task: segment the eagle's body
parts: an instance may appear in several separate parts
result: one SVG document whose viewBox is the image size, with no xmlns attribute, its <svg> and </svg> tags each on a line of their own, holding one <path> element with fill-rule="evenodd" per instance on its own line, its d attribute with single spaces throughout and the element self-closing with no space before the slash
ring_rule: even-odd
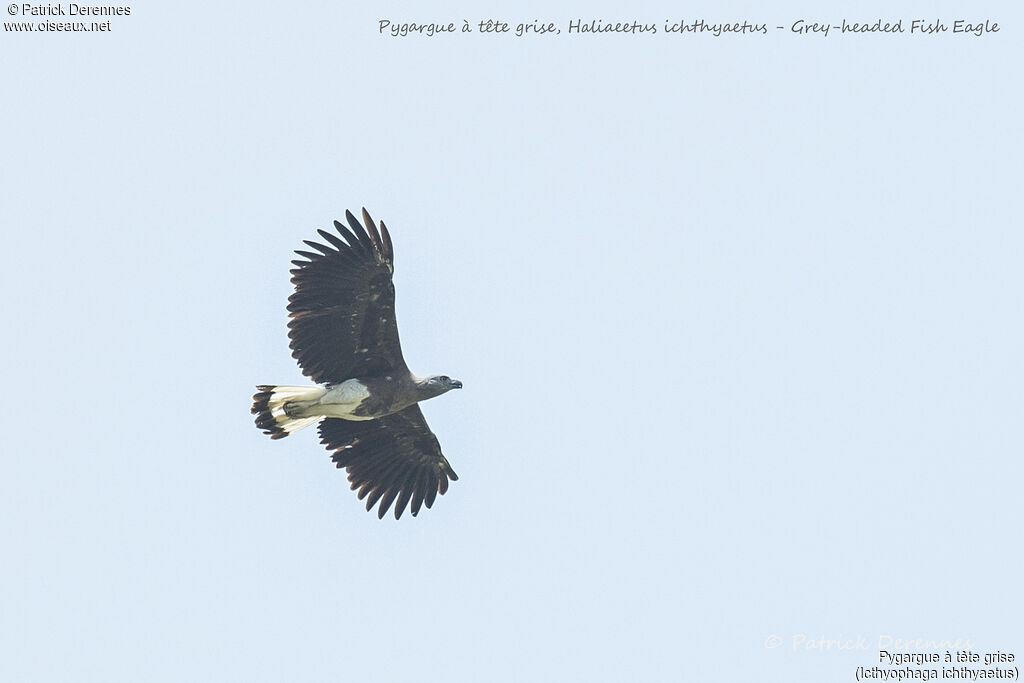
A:
<svg viewBox="0 0 1024 683">
<path fill-rule="evenodd" d="M 306 241 L 318 253 L 299 251 L 306 261 L 296 261 L 292 273 L 296 291 L 289 299 L 291 348 L 304 373 L 322 386 L 259 386 L 252 405 L 257 425 L 276 440 L 320 420 L 320 440 L 331 450 L 337 467 L 345 467 L 360 499 L 367 497 L 367 511 L 380 500 L 378 515 L 382 518 L 396 498 L 395 517 L 399 518 L 409 502 L 414 516 L 423 502 L 430 508 L 437 494 L 446 492 L 449 480 L 458 480 L 418 407 L 418 403 L 463 385 L 445 376 L 418 378 L 409 371 L 402 357 L 394 315 L 393 248 L 385 224 L 378 229 L 364 209 L 364 226 L 347 211 L 348 228 L 335 221 L 339 236 L 322 230 L 318 231 L 332 246 Z"/>
</svg>

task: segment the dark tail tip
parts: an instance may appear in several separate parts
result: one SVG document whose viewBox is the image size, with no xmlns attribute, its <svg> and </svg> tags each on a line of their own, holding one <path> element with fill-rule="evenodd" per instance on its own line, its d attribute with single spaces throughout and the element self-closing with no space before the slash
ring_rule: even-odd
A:
<svg viewBox="0 0 1024 683">
<path fill-rule="evenodd" d="M 256 426 L 273 439 L 279 439 L 288 436 L 288 432 L 281 428 L 273 416 L 269 405 L 273 392 L 276 387 L 267 385 L 257 385 L 258 392 L 253 397 L 253 404 L 250 412 L 256 416 L 255 421 Z"/>
</svg>

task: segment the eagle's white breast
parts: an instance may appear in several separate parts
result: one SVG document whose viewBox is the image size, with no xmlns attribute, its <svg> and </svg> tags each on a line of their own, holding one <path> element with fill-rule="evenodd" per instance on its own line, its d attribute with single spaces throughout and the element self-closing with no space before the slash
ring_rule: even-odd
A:
<svg viewBox="0 0 1024 683">
<path fill-rule="evenodd" d="M 327 390 L 324 396 L 318 402 L 319 413 L 324 416 L 358 420 L 371 419 L 366 417 L 355 416 L 351 414 L 370 396 L 367 386 L 355 379 L 350 379 Z"/>
</svg>

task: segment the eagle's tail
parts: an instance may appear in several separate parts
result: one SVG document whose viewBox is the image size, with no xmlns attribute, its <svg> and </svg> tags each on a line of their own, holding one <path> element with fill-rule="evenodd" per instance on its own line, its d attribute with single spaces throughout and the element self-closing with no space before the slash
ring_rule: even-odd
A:
<svg viewBox="0 0 1024 683">
<path fill-rule="evenodd" d="M 307 417 L 290 417 L 285 410 L 287 403 L 297 401 L 315 401 L 324 395 L 326 388 L 318 386 L 278 386 L 260 385 L 257 392 L 253 397 L 252 413 L 256 415 L 255 424 L 273 439 L 283 438 L 293 432 L 315 423 L 322 418 L 318 415 Z"/>
</svg>

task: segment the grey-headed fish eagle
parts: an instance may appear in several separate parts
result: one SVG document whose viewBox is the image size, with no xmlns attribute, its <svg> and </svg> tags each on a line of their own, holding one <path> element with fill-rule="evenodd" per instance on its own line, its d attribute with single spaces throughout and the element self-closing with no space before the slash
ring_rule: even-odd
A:
<svg viewBox="0 0 1024 683">
<path fill-rule="evenodd" d="M 320 386 L 259 386 L 252 407 L 256 425 L 275 440 L 319 421 L 320 440 L 331 452 L 337 468 L 346 468 L 351 487 L 370 511 L 379 501 L 378 517 L 382 519 L 394 502 L 394 516 L 399 519 L 407 506 L 415 517 L 424 503 L 428 508 L 458 477 L 442 453 L 439 443 L 427 424 L 418 403 L 463 386 L 461 382 L 444 375 L 420 378 L 411 373 L 403 359 L 395 316 L 392 239 L 382 221 L 379 230 L 364 208 L 362 224 L 346 210 L 347 226 L 335 220 L 336 233 L 318 230 L 326 244 L 304 240 L 313 251 L 298 250 L 291 281 L 296 287 L 288 303 L 290 348 L 303 373 Z"/>
</svg>

